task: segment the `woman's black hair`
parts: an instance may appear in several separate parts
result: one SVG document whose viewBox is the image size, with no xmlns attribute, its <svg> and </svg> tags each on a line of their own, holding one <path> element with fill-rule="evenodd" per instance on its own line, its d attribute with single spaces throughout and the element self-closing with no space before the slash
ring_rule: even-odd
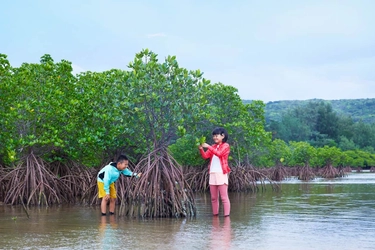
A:
<svg viewBox="0 0 375 250">
<path fill-rule="evenodd" d="M 121 162 L 129 160 L 128 159 L 128 157 L 126 155 L 122 154 L 117 158 L 117 162 Z"/>
<path fill-rule="evenodd" d="M 225 142 L 227 142 L 228 138 L 228 134 L 226 130 L 225 129 L 221 127 L 218 127 L 214 129 L 212 133 L 212 135 L 219 135 L 217 134 L 223 135 L 225 136 L 222 141 Z"/>
</svg>

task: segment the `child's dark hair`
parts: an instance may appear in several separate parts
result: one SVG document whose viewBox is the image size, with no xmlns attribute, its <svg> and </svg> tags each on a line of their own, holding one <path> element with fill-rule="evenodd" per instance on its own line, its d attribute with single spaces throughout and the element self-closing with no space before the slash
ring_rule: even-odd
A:
<svg viewBox="0 0 375 250">
<path fill-rule="evenodd" d="M 121 154 L 117 159 L 117 162 L 121 162 L 129 160 L 128 159 L 128 158 L 125 154 Z"/>
<path fill-rule="evenodd" d="M 218 127 L 214 129 L 212 133 L 212 135 L 219 135 L 217 134 L 223 135 L 225 136 L 222 141 L 225 142 L 227 142 L 228 138 L 228 134 L 226 130 L 225 129 L 221 127 Z"/>
</svg>

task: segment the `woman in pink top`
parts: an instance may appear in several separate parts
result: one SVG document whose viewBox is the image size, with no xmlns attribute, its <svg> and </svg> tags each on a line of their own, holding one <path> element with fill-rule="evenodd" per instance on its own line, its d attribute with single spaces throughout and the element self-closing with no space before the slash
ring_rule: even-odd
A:
<svg viewBox="0 0 375 250">
<path fill-rule="evenodd" d="M 212 132 L 214 143 L 211 147 L 209 144 L 205 143 L 199 146 L 200 153 L 204 159 L 210 158 L 209 170 L 210 176 L 209 182 L 210 188 L 212 207 L 213 215 L 216 216 L 219 214 L 219 202 L 218 198 L 219 194 L 224 207 L 224 216 L 230 216 L 230 202 L 228 196 L 228 174 L 230 171 L 228 164 L 228 158 L 230 151 L 230 147 L 228 143 L 227 144 L 228 135 L 227 131 L 223 128 L 217 128 Z M 203 148 L 207 148 L 206 152 Z"/>
</svg>

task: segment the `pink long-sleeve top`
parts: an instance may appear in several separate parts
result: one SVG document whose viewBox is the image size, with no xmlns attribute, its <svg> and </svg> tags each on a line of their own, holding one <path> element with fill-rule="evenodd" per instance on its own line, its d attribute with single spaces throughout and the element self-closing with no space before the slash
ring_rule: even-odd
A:
<svg viewBox="0 0 375 250">
<path fill-rule="evenodd" d="M 228 165 L 228 157 L 230 152 L 230 148 L 229 144 L 225 142 L 225 143 L 218 144 L 214 144 L 214 145 L 208 147 L 206 151 L 202 148 L 199 150 L 201 155 L 204 159 L 206 159 L 210 158 L 210 163 L 209 168 L 211 165 L 213 155 L 216 155 L 220 160 L 221 165 L 223 172 L 223 174 L 226 174 L 230 172 L 230 169 Z"/>
</svg>

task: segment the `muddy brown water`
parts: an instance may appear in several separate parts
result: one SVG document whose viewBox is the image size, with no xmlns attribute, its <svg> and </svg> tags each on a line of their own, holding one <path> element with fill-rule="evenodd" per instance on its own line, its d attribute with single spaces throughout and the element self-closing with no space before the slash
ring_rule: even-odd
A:
<svg viewBox="0 0 375 250">
<path fill-rule="evenodd" d="M 57 206 L 46 208 L 33 207 L 29 209 L 30 218 L 27 217 L 21 206 L 0 205 L 0 249 L 186 249 L 289 249 L 339 249 L 343 250 L 368 249 L 375 249 L 375 173 L 351 173 L 347 177 L 335 180 L 318 179 L 307 183 L 292 179 L 281 182 L 282 191 L 277 193 L 268 188 L 266 192 L 250 193 L 230 193 L 232 212 L 229 218 L 211 216 L 210 196 L 206 193 L 196 195 L 198 213 L 195 218 L 175 219 L 133 219 L 115 216 L 100 217 L 100 206 Z"/>
</svg>

